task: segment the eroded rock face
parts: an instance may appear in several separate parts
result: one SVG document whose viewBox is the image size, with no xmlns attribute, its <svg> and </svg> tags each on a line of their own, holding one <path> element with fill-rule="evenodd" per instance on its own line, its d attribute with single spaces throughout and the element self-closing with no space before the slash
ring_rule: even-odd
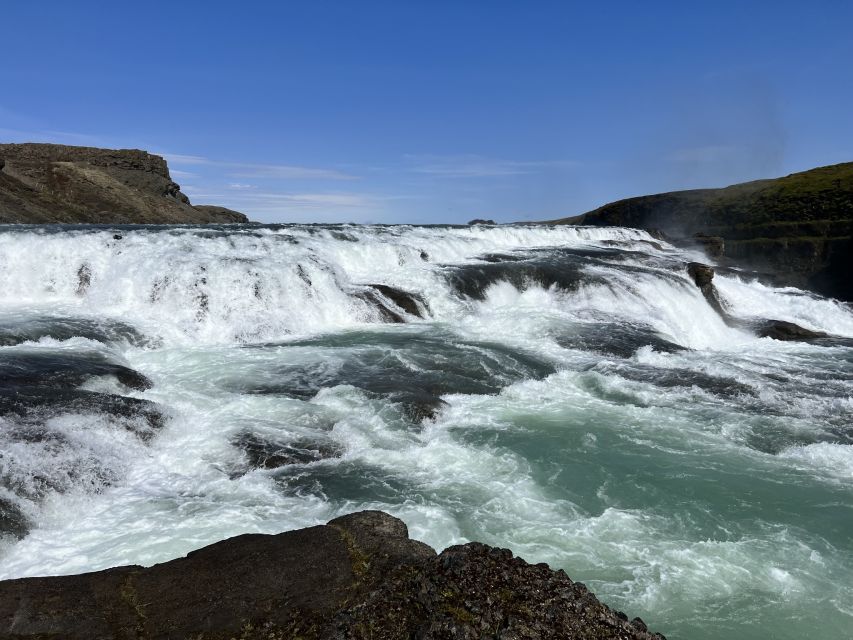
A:
<svg viewBox="0 0 853 640">
<path fill-rule="evenodd" d="M 507 551 L 476 543 L 452 547 L 438 555 L 425 544 L 409 539 L 405 523 L 382 512 L 366 511 L 338 518 L 325 525 L 274 535 L 243 535 L 205 547 L 182 558 L 148 568 L 132 566 L 73 576 L 0 581 L 0 639 L 59 637 L 71 640 L 99 638 L 170 639 L 175 638 L 264 640 L 298 638 L 318 640 L 419 638 L 426 640 L 501 638 L 567 638 L 645 640 L 663 637 L 648 632 L 643 622 L 607 608 L 581 584 L 544 565 L 530 565 Z"/>
<path fill-rule="evenodd" d="M 193 206 L 170 176 L 166 162 L 162 157 L 133 149 L 114 150 L 53 144 L 0 144 L 0 222 L 15 223 L 135 223 L 148 224 L 248 222 L 245 215 L 221 207 Z"/>
<path fill-rule="evenodd" d="M 708 303 L 729 325 L 733 322 L 724 308 L 716 289 L 712 282 L 714 275 L 714 269 L 708 265 L 696 262 L 690 262 L 687 266 L 688 274 L 702 293 Z"/>
<path fill-rule="evenodd" d="M 688 273 L 694 281 L 697 286 L 702 288 L 712 283 L 714 275 L 714 269 L 708 265 L 696 262 L 690 262 L 688 265 Z"/>
</svg>

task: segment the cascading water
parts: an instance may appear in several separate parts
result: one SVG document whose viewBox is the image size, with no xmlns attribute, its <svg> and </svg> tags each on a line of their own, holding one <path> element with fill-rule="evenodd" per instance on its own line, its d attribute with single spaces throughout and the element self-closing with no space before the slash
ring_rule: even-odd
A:
<svg viewBox="0 0 853 640">
<path fill-rule="evenodd" d="M 0 578 L 71 573 L 130 563 L 153 564 L 240 532 L 275 532 L 319 523 L 363 507 L 387 510 L 406 521 L 413 535 L 437 548 L 472 539 L 511 548 L 530 561 L 546 561 L 588 584 L 606 602 L 640 616 L 671 638 L 844 638 L 853 627 L 853 314 L 846 305 L 795 290 L 770 288 L 743 276 L 718 274 L 713 283 L 735 324 L 718 316 L 686 273 L 685 262 L 702 258 L 632 229 L 541 226 L 481 227 L 336 226 L 89 228 L 11 226 L 0 232 Z M 780 319 L 833 336 L 804 344 L 756 337 L 749 322 Z"/>
</svg>

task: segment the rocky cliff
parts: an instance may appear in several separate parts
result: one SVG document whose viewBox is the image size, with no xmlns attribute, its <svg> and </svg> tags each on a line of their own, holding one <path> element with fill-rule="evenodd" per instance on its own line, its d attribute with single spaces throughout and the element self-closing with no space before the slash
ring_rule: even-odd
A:
<svg viewBox="0 0 853 640">
<path fill-rule="evenodd" d="M 723 188 L 674 192 L 631 198 L 612 203 L 576 217 L 555 221 L 560 223 L 635 227 L 662 231 L 676 241 L 695 243 L 704 247 L 715 257 L 729 258 L 740 264 L 774 275 L 778 282 L 811 289 L 825 295 L 853 301 L 853 245 L 853 162 L 808 170 L 780 178 L 739 184 Z"/>
<path fill-rule="evenodd" d="M 515 559 L 509 551 L 475 543 L 451 547 L 438 554 L 425 544 L 409 539 L 405 523 L 382 512 L 368 511 L 338 518 L 325 525 L 274 535 L 243 535 L 205 547 L 182 558 L 148 568 L 129 566 L 73 576 L 19 579 L 0 582 L 0 639 L 53 638 L 74 639 L 193 639 L 198 640 L 373 639 L 469 640 L 480 639 L 602 639 L 649 640 L 663 637 L 649 632 L 639 618 L 632 620 L 602 604 L 581 583 L 573 582 L 565 573 Z"/>
<path fill-rule="evenodd" d="M 132 224 L 217 223 L 248 222 L 246 215 L 220 207 L 193 206 L 170 176 L 166 161 L 161 157 L 139 150 L 113 150 L 50 144 L 25 143 L 21 144 L 0 144 L 0 223 L 95 223 Z"/>
</svg>

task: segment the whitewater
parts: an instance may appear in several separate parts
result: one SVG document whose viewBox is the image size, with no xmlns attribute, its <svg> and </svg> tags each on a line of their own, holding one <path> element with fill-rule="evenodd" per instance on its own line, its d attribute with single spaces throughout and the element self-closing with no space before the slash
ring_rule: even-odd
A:
<svg viewBox="0 0 853 640">
<path fill-rule="evenodd" d="M 239 533 L 280 531 L 315 525 L 352 511 L 380 508 L 406 521 L 412 535 L 438 549 L 472 539 L 511 549 L 530 562 L 546 562 L 588 585 L 605 603 L 640 617 L 669 638 L 849 638 L 853 631 L 853 312 L 848 305 L 793 288 L 774 288 L 747 272 L 719 268 L 713 282 L 731 323 L 714 311 L 688 274 L 686 264 L 709 259 L 634 229 L 531 225 L 454 227 L 311 225 L 43 227 L 9 225 L 0 230 L 0 578 L 77 573 L 128 564 L 152 565 Z M 787 321 L 832 336 L 803 343 L 760 338 L 752 327 L 767 319 Z"/>
</svg>

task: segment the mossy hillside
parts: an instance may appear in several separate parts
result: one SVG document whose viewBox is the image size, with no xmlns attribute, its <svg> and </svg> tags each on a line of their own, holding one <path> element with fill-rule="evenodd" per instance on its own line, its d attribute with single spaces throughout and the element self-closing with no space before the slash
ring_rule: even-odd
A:
<svg viewBox="0 0 853 640">
<path fill-rule="evenodd" d="M 691 241 L 698 235 L 722 238 L 722 254 L 747 266 L 774 274 L 780 283 L 809 288 L 824 294 L 848 300 L 853 299 L 853 281 L 848 276 L 850 269 L 851 237 L 853 233 L 853 163 L 843 163 L 793 174 L 781 178 L 749 182 L 718 189 L 705 189 L 665 193 L 626 199 L 611 203 L 582 215 L 553 221 L 558 224 L 581 224 L 611 226 L 625 226 L 662 231 L 677 242 Z"/>
</svg>

